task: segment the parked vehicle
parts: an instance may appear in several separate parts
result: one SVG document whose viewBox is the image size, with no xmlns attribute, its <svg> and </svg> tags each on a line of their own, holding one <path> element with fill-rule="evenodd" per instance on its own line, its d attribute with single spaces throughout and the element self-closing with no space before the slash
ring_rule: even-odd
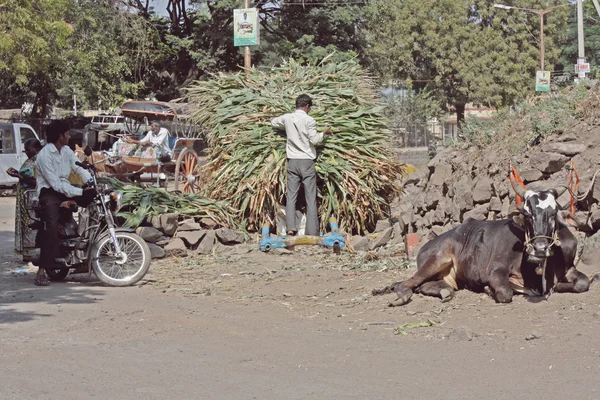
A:
<svg viewBox="0 0 600 400">
<path fill-rule="evenodd" d="M 60 258 L 56 259 L 57 263 L 62 264 L 61 268 L 45 270 L 51 280 L 63 280 L 73 268 L 80 272 L 89 272 L 93 271 L 98 278 L 105 283 L 112 286 L 131 286 L 143 278 L 149 269 L 151 260 L 150 250 L 146 242 L 131 229 L 116 227 L 113 214 L 119 207 L 120 194 L 112 189 L 108 183 L 99 181 L 94 170 L 89 164 L 79 163 L 79 165 L 90 170 L 92 177 L 92 181 L 83 185 L 96 188 L 97 194 L 93 202 L 85 208 L 79 208 L 75 205 L 63 204 L 59 218 Z M 30 211 L 30 218 L 41 227 L 38 237 L 43 239 L 43 215 L 40 207 L 34 207 Z M 77 223 L 72 215 L 79 210 Z"/>
<path fill-rule="evenodd" d="M 19 180 L 10 176 L 6 172 L 9 168 L 13 168 L 19 170 L 24 161 L 27 159 L 23 145 L 25 141 L 31 138 L 39 138 L 34 129 L 29 125 L 22 123 L 0 123 L 0 186 L 14 186 Z"/>
</svg>

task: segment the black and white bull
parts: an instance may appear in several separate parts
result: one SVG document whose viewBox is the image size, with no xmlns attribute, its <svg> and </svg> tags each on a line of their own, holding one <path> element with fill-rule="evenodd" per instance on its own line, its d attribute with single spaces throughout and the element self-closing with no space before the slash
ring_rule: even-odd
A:
<svg viewBox="0 0 600 400">
<path fill-rule="evenodd" d="M 407 303 L 414 292 L 441 298 L 443 302 L 452 299 L 456 290 L 465 288 L 476 292 L 487 291 L 497 302 L 506 303 L 511 302 L 514 292 L 529 295 L 548 295 L 552 292 L 586 292 L 590 283 L 587 276 L 576 270 L 574 263 L 577 247 L 577 240 L 568 228 L 565 218 L 569 211 L 560 211 L 556 199 L 567 189 L 540 191 L 534 191 L 513 185 L 516 192 L 525 201 L 519 215 L 511 219 L 492 221 L 480 221 L 469 218 L 457 227 L 435 238 L 424 245 L 417 255 L 417 272 L 408 280 L 395 283 L 382 289 L 373 290 L 374 295 L 396 292 L 398 298 L 391 305 L 402 305 Z"/>
</svg>

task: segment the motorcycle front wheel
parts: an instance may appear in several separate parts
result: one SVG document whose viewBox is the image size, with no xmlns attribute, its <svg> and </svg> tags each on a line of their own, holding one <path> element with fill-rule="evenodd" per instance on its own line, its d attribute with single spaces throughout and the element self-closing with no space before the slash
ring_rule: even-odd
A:
<svg viewBox="0 0 600 400">
<path fill-rule="evenodd" d="M 91 255 L 92 267 L 97 277 L 103 282 L 112 286 L 129 286 L 134 284 L 143 278 L 149 269 L 151 260 L 151 255 L 149 247 L 143 239 L 135 234 L 127 232 L 117 232 L 116 237 L 122 253 L 117 254 L 111 237 L 108 235 L 101 237 L 94 245 Z"/>
</svg>

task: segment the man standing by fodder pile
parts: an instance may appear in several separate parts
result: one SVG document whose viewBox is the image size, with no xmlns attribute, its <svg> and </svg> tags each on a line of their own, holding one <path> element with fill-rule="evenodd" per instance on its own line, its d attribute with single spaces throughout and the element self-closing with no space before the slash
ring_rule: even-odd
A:
<svg viewBox="0 0 600 400">
<path fill-rule="evenodd" d="M 286 153 L 288 161 L 287 182 L 286 225 L 288 235 L 295 235 L 297 231 L 296 222 L 296 202 L 301 184 L 304 189 L 306 204 L 306 235 L 319 236 L 319 227 L 317 203 L 317 194 L 315 161 L 317 157 L 315 146 L 323 140 L 324 135 L 333 133 L 330 127 L 326 128 L 322 133 L 316 131 L 316 121 L 308 115 L 313 102 L 308 94 L 302 94 L 296 98 L 296 111 L 273 119 L 270 124 L 276 129 L 285 130 L 287 138 Z"/>
</svg>

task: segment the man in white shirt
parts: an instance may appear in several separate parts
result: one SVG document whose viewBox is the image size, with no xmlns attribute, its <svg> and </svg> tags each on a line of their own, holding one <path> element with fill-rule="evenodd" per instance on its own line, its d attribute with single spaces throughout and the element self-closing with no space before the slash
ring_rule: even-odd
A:
<svg viewBox="0 0 600 400">
<path fill-rule="evenodd" d="M 135 140 L 131 138 L 126 139 L 130 143 L 138 144 L 144 147 L 151 146 L 155 148 L 162 162 L 170 161 L 171 155 L 171 151 L 168 140 L 170 135 L 167 129 L 161 127 L 159 122 L 155 121 L 151 123 L 151 129 L 143 139 L 139 140 Z"/>
<path fill-rule="evenodd" d="M 59 255 L 59 243 L 58 228 L 60 203 L 72 199 L 82 206 L 88 205 L 94 198 L 96 194 L 95 188 L 82 189 L 71 185 L 69 181 L 69 175 L 73 171 L 80 175 L 84 182 L 88 182 L 91 178 L 89 172 L 75 163 L 79 161 L 68 145 L 70 137 L 68 124 L 62 121 L 52 121 L 45 131 L 48 144 L 39 152 L 36 159 L 37 189 L 45 227 L 43 231 L 40 260 L 40 268 L 49 269 L 57 268 L 55 260 Z M 37 280 L 35 284 L 41 284 Z"/>
<path fill-rule="evenodd" d="M 285 130 L 287 138 L 286 151 L 288 161 L 287 184 L 286 225 L 288 235 L 295 235 L 297 231 L 296 222 L 296 202 L 301 184 L 304 189 L 306 204 L 306 235 L 319 236 L 315 161 L 317 156 L 315 145 L 321 142 L 325 134 L 332 134 L 331 128 L 327 128 L 321 133 L 317 132 L 315 119 L 308 116 L 312 103 L 311 97 L 303 93 L 296 100 L 296 111 L 276 118 L 270 122 L 275 129 Z"/>
</svg>

